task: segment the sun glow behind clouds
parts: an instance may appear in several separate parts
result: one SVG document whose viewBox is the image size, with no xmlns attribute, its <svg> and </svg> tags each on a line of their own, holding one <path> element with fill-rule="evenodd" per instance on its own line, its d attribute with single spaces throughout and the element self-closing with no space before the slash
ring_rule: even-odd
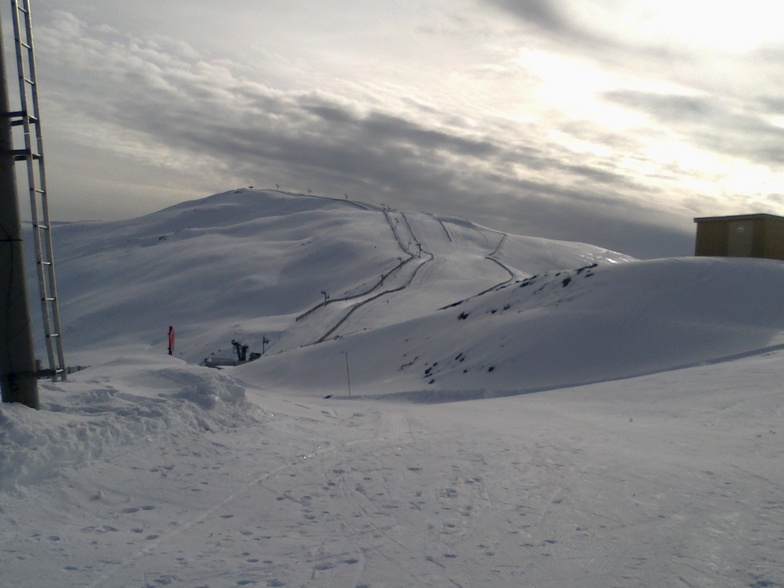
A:
<svg viewBox="0 0 784 588">
<path fill-rule="evenodd" d="M 643 123 L 645 119 L 639 114 L 605 104 L 597 97 L 601 94 L 625 85 L 620 78 L 610 73 L 599 69 L 586 62 L 570 57 L 542 51 L 525 50 L 518 59 L 518 64 L 539 81 L 536 92 L 540 102 L 545 109 L 558 110 L 576 119 L 589 119 L 617 130 L 633 128 Z"/>
<path fill-rule="evenodd" d="M 781 37 L 781 24 L 784 20 L 784 3 L 770 0 L 749 0 L 742 2 L 716 2 L 669 0 L 647 0 L 638 4 L 638 14 L 634 17 L 636 33 L 648 38 L 668 38 L 692 45 L 702 45 L 721 51 L 740 53 L 750 51 L 768 42 L 778 42 Z"/>
<path fill-rule="evenodd" d="M 515 62 L 534 82 L 536 102 L 528 105 L 536 110 L 540 124 L 545 116 L 550 129 L 547 135 L 552 142 L 563 146 L 572 152 L 615 162 L 617 169 L 658 186 L 663 191 L 659 197 L 659 205 L 673 204 L 688 191 L 713 199 L 720 208 L 741 206 L 741 199 L 752 197 L 758 207 L 771 195 L 784 191 L 784 177 L 763 165 L 758 165 L 730 155 L 700 148 L 689 140 L 688 128 L 666 126 L 651 109 L 657 95 L 665 103 L 670 100 L 675 106 L 680 98 L 709 99 L 701 91 L 668 81 L 665 74 L 659 79 L 603 69 L 588 60 L 568 54 L 558 54 L 541 50 L 523 50 Z M 580 137 L 567 130 L 577 123 L 579 129 L 593 128 L 597 142 L 613 135 L 626 143 L 626 149 L 616 152 L 604 143 L 592 144 L 591 133 Z M 650 100 L 624 106 L 606 99 L 607 95 L 615 92 L 637 94 Z M 740 50 L 740 40 L 749 38 L 741 25 L 737 35 L 724 45 L 724 50 Z M 728 20 L 735 14 L 725 9 L 715 20 L 719 20 L 722 13 Z M 720 38 L 721 26 L 709 34 Z M 779 117 L 773 124 L 781 125 L 784 117 Z M 696 13 L 685 15 L 690 19 L 696 18 Z M 702 41 L 709 37 L 705 31 Z"/>
</svg>

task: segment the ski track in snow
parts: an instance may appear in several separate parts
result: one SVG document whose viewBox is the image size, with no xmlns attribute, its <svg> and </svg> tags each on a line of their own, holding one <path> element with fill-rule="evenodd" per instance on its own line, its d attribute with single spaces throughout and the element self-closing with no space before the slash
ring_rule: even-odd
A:
<svg viewBox="0 0 784 588">
<path fill-rule="evenodd" d="M 366 293 L 339 300 L 344 301 L 360 298 L 364 299 L 351 305 L 342 317 L 319 338 L 315 341 L 316 345 L 334 337 L 354 313 L 366 305 L 379 300 L 391 294 L 401 292 L 412 285 L 417 275 L 429 264 L 437 265 L 440 260 L 438 255 L 430 251 L 425 240 L 421 239 L 415 231 L 406 213 L 400 213 L 407 234 L 411 240 L 403 244 L 405 237 L 401 237 L 399 227 L 401 223 L 392 221 L 391 212 L 385 208 L 384 213 L 388 223 L 401 249 L 410 257 L 388 273 L 383 275 L 379 283 Z M 495 248 L 484 258 L 500 267 L 508 275 L 507 279 L 500 281 L 485 289 L 472 297 L 478 297 L 509 283 L 517 276 L 506 264 L 494 258 L 500 250 L 508 234 L 502 233 L 499 241 Z M 423 255 L 424 260 L 414 266 L 413 271 L 402 279 L 400 270 L 408 263 L 422 258 Z M 301 319 L 326 306 L 333 301 L 328 301 L 308 311 L 296 320 Z M 437 221 L 444 231 L 449 243 L 454 242 L 443 221 Z M 410 244 L 418 247 L 418 255 L 414 256 L 409 250 Z M 374 293 L 383 283 L 388 287 L 383 291 Z"/>
</svg>

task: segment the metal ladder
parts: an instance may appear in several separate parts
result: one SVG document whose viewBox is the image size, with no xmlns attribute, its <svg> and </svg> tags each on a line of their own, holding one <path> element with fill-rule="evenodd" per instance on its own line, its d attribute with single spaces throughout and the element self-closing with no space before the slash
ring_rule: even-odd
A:
<svg viewBox="0 0 784 588">
<path fill-rule="evenodd" d="M 40 122 L 34 49 L 29 0 L 11 0 L 20 97 L 20 111 L 11 113 L 12 126 L 23 127 L 24 149 L 14 150 L 15 160 L 26 162 L 37 270 L 47 352 L 50 366 L 49 373 L 53 381 L 66 380 L 68 371 L 65 364 L 62 342 L 60 319 L 56 286 L 55 271 L 44 162 L 43 144 Z"/>
</svg>

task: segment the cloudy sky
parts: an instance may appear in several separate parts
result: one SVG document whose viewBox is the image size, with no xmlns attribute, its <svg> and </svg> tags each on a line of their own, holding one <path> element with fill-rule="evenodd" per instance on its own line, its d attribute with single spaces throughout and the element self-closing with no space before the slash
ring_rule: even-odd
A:
<svg viewBox="0 0 784 588">
<path fill-rule="evenodd" d="M 766 212 L 784 215 L 784 64 L 784 3 L 771 0 L 337 0 L 32 0 L 49 187 L 53 217 L 62 220 L 126 218 L 241 186 L 270 187 L 387 203 L 393 207 L 461 217 L 516 233 L 587 242 L 643 257 L 692 254 L 695 216 Z M 6 45 L 10 46 L 10 9 L 2 5 Z"/>
</svg>

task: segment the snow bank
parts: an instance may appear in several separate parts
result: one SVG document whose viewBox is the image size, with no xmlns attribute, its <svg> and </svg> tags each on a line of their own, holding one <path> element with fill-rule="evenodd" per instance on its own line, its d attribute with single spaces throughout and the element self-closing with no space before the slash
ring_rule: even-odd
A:
<svg viewBox="0 0 784 588">
<path fill-rule="evenodd" d="M 56 477 L 63 468 L 95 460 L 124 446 L 142 443 L 154 445 L 155 439 L 166 435 L 201 434 L 230 429 L 241 423 L 264 421 L 264 414 L 246 400 L 244 388 L 228 375 L 215 370 L 187 365 L 179 361 L 139 356 L 122 359 L 72 375 L 68 383 L 41 383 L 42 410 L 36 411 L 20 405 L 1 405 L 0 410 L 0 491 L 18 490 L 47 478 Z"/>
<path fill-rule="evenodd" d="M 249 382 L 315 395 L 347 395 L 349 382 L 344 358 L 348 354 L 352 395 L 407 393 L 406 398 L 427 401 L 478 398 L 528 392 L 623 378 L 770 351 L 784 345 L 784 316 L 779 297 L 784 285 L 784 264 L 772 260 L 683 258 L 586 267 L 548 273 L 508 283 L 482 295 L 459 301 L 434 314 L 386 328 L 352 334 L 323 345 L 302 348 L 288 356 L 271 356 L 237 370 L 236 374 Z"/>
</svg>

